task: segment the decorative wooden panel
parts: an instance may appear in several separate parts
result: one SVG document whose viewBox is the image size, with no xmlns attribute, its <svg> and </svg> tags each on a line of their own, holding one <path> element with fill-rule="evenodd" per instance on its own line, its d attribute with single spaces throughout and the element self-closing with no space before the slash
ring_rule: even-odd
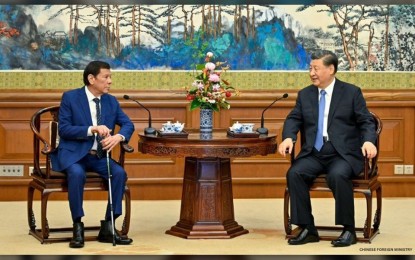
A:
<svg viewBox="0 0 415 260">
<path fill-rule="evenodd" d="M 403 142 L 405 141 L 404 134 L 404 118 L 388 118 L 384 117 L 386 118 L 382 118 L 383 126 L 381 142 L 380 147 L 382 157 L 386 158 L 392 162 L 401 163 L 404 161 L 404 150 L 405 146 Z M 385 136 L 390 137 L 385 139 Z"/>
<path fill-rule="evenodd" d="M 415 123 L 415 90 L 364 90 L 369 108 L 380 116 L 384 125 L 380 145 L 380 157 L 379 168 L 384 189 L 384 196 L 408 196 L 415 197 L 415 175 L 394 175 L 394 165 L 399 164 L 415 165 L 415 139 L 414 135 Z M 32 135 L 29 125 L 30 118 L 35 111 L 44 107 L 58 104 L 62 94 L 61 90 L 34 91 L 24 90 L 9 90 L 0 92 L 0 165 L 24 165 L 24 177 L 0 177 L 0 200 L 25 200 L 27 187 L 30 177 L 28 171 L 32 163 Z M 138 153 L 138 132 L 142 132 L 148 123 L 148 113 L 135 103 L 123 99 L 124 91 L 116 90 L 112 92 L 119 100 L 123 108 L 133 121 L 137 131 L 130 141 L 136 152 L 127 155 L 125 166 L 129 176 L 128 180 L 133 199 L 181 199 L 182 183 L 184 168 L 184 158 L 160 157 Z M 282 197 L 285 184 L 285 175 L 289 165 L 289 159 L 276 154 L 265 156 L 257 156 L 246 158 L 232 158 L 233 193 L 235 198 L 259 198 Z M 289 97 L 276 103 L 264 113 L 265 125 L 270 132 L 278 135 L 277 141 L 281 143 L 281 131 L 285 117 L 294 106 L 297 90 L 277 91 L 244 91 L 242 96 L 230 99 L 231 109 L 214 114 L 214 128 L 228 128 L 234 121 L 255 123 L 255 127 L 259 127 L 262 110 L 276 98 L 287 92 Z M 199 128 L 199 110 L 189 111 L 189 105 L 183 96 L 176 95 L 163 91 L 129 91 L 129 95 L 137 99 L 151 110 L 152 126 L 159 129 L 165 121 L 177 121 L 184 122 L 186 128 Z M 105 194 L 96 195 L 88 194 L 87 199 L 106 199 Z M 57 195 L 54 199 L 66 199 L 66 197 Z M 45 135 L 48 129 L 44 129 Z"/>
</svg>

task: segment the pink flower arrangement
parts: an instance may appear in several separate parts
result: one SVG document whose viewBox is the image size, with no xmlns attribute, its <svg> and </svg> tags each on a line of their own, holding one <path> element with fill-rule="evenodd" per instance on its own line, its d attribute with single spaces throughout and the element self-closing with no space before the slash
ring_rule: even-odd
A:
<svg viewBox="0 0 415 260">
<path fill-rule="evenodd" d="M 199 107 L 202 108 L 212 109 L 217 112 L 221 109 L 229 109 L 230 105 L 226 99 L 234 95 L 239 95 L 239 91 L 232 87 L 229 81 L 225 80 L 224 76 L 229 67 L 225 62 L 212 62 L 214 56 L 212 52 L 208 52 L 205 57 L 206 64 L 200 64 L 195 67 L 202 72 L 195 77 L 195 78 L 190 89 L 186 88 L 186 99 L 191 101 L 190 110 L 193 110 Z M 216 71 L 217 68 L 220 68 L 220 71 Z"/>
</svg>

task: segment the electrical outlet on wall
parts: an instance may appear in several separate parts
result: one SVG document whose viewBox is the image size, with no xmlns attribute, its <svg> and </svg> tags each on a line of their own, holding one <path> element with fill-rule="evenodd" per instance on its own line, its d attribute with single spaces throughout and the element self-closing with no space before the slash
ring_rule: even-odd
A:
<svg viewBox="0 0 415 260">
<path fill-rule="evenodd" d="M 28 169 L 28 175 L 31 176 L 33 175 L 34 167 L 35 166 L 29 166 Z M 41 170 L 47 167 L 41 165 L 40 168 Z"/>
<path fill-rule="evenodd" d="M 414 174 L 414 172 L 413 165 L 404 165 L 404 174 Z"/>
<path fill-rule="evenodd" d="M 22 165 L 0 165 L 0 176 L 7 176 L 9 177 L 22 176 L 24 175 L 23 170 L 24 170 L 24 166 Z"/>
<path fill-rule="evenodd" d="M 395 165 L 394 168 L 394 174 L 404 174 L 404 169 L 403 165 Z"/>
</svg>

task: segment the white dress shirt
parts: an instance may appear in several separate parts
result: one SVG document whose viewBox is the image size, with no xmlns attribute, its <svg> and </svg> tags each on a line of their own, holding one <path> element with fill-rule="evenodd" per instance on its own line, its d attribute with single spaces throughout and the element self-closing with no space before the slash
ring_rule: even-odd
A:
<svg viewBox="0 0 415 260">
<path fill-rule="evenodd" d="M 324 90 L 326 91 L 325 98 L 325 108 L 324 112 L 323 129 L 323 136 L 328 138 L 326 139 L 329 140 L 329 137 L 327 132 L 328 120 L 329 109 L 330 107 L 332 96 L 335 82 L 335 78 Z M 319 93 L 318 100 L 320 100 L 320 95 L 321 97 L 320 91 L 323 89 L 319 88 Z"/>
</svg>

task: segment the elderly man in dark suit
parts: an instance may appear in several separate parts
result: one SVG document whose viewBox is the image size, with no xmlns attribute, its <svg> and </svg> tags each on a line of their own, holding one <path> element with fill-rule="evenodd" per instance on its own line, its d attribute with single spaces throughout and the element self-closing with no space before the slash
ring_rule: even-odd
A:
<svg viewBox="0 0 415 260">
<path fill-rule="evenodd" d="M 57 171 L 66 172 L 68 181 L 68 196 L 73 223 L 73 237 L 69 244 L 71 248 L 80 248 L 84 246 L 84 226 L 81 219 L 84 215 L 83 206 L 83 194 L 86 171 L 93 171 L 98 173 L 104 178 L 108 179 L 108 172 L 106 156 L 106 152 L 111 150 L 122 141 L 129 140 L 134 130 L 134 126 L 128 116 L 123 112 L 117 99 L 108 93 L 112 82 L 109 63 L 98 61 L 92 61 L 86 67 L 83 74 L 84 87 L 65 92 L 62 97 L 59 114 L 59 130 L 60 140 L 58 152 L 52 159 L 52 168 Z M 122 198 L 124 193 L 127 176 L 125 170 L 114 161 L 110 160 L 111 181 L 114 216 L 114 220 L 122 214 Z M 113 243 L 113 232 L 110 207 L 108 205 L 104 220 L 101 221 L 101 227 L 98 237 L 99 242 Z M 121 236 L 116 231 L 114 235 L 116 244 L 130 244 L 132 239 Z M 115 125 L 121 126 L 118 133 L 112 135 Z"/>
<path fill-rule="evenodd" d="M 327 181 L 335 199 L 335 223 L 344 227 L 340 236 L 331 243 L 334 247 L 347 246 L 356 243 L 356 239 L 354 215 L 354 203 L 351 179 L 362 171 L 364 162 L 364 156 L 371 158 L 376 155 L 377 150 L 374 144 L 376 140 L 375 123 L 372 116 L 366 106 L 365 100 L 359 87 L 341 81 L 335 77 L 337 71 L 338 59 L 334 53 L 327 51 L 319 51 L 311 56 L 309 73 L 312 84 L 299 91 L 295 106 L 288 115 L 284 124 L 281 143 L 278 149 L 280 154 L 284 156 L 291 152 L 299 130 L 303 131 L 306 140 L 294 163 L 287 172 L 287 184 L 291 199 L 291 222 L 302 229 L 298 236 L 287 241 L 291 245 L 296 245 L 319 241 L 319 236 L 313 218 L 309 192 L 309 184 L 323 171 L 327 173 Z"/>
</svg>

